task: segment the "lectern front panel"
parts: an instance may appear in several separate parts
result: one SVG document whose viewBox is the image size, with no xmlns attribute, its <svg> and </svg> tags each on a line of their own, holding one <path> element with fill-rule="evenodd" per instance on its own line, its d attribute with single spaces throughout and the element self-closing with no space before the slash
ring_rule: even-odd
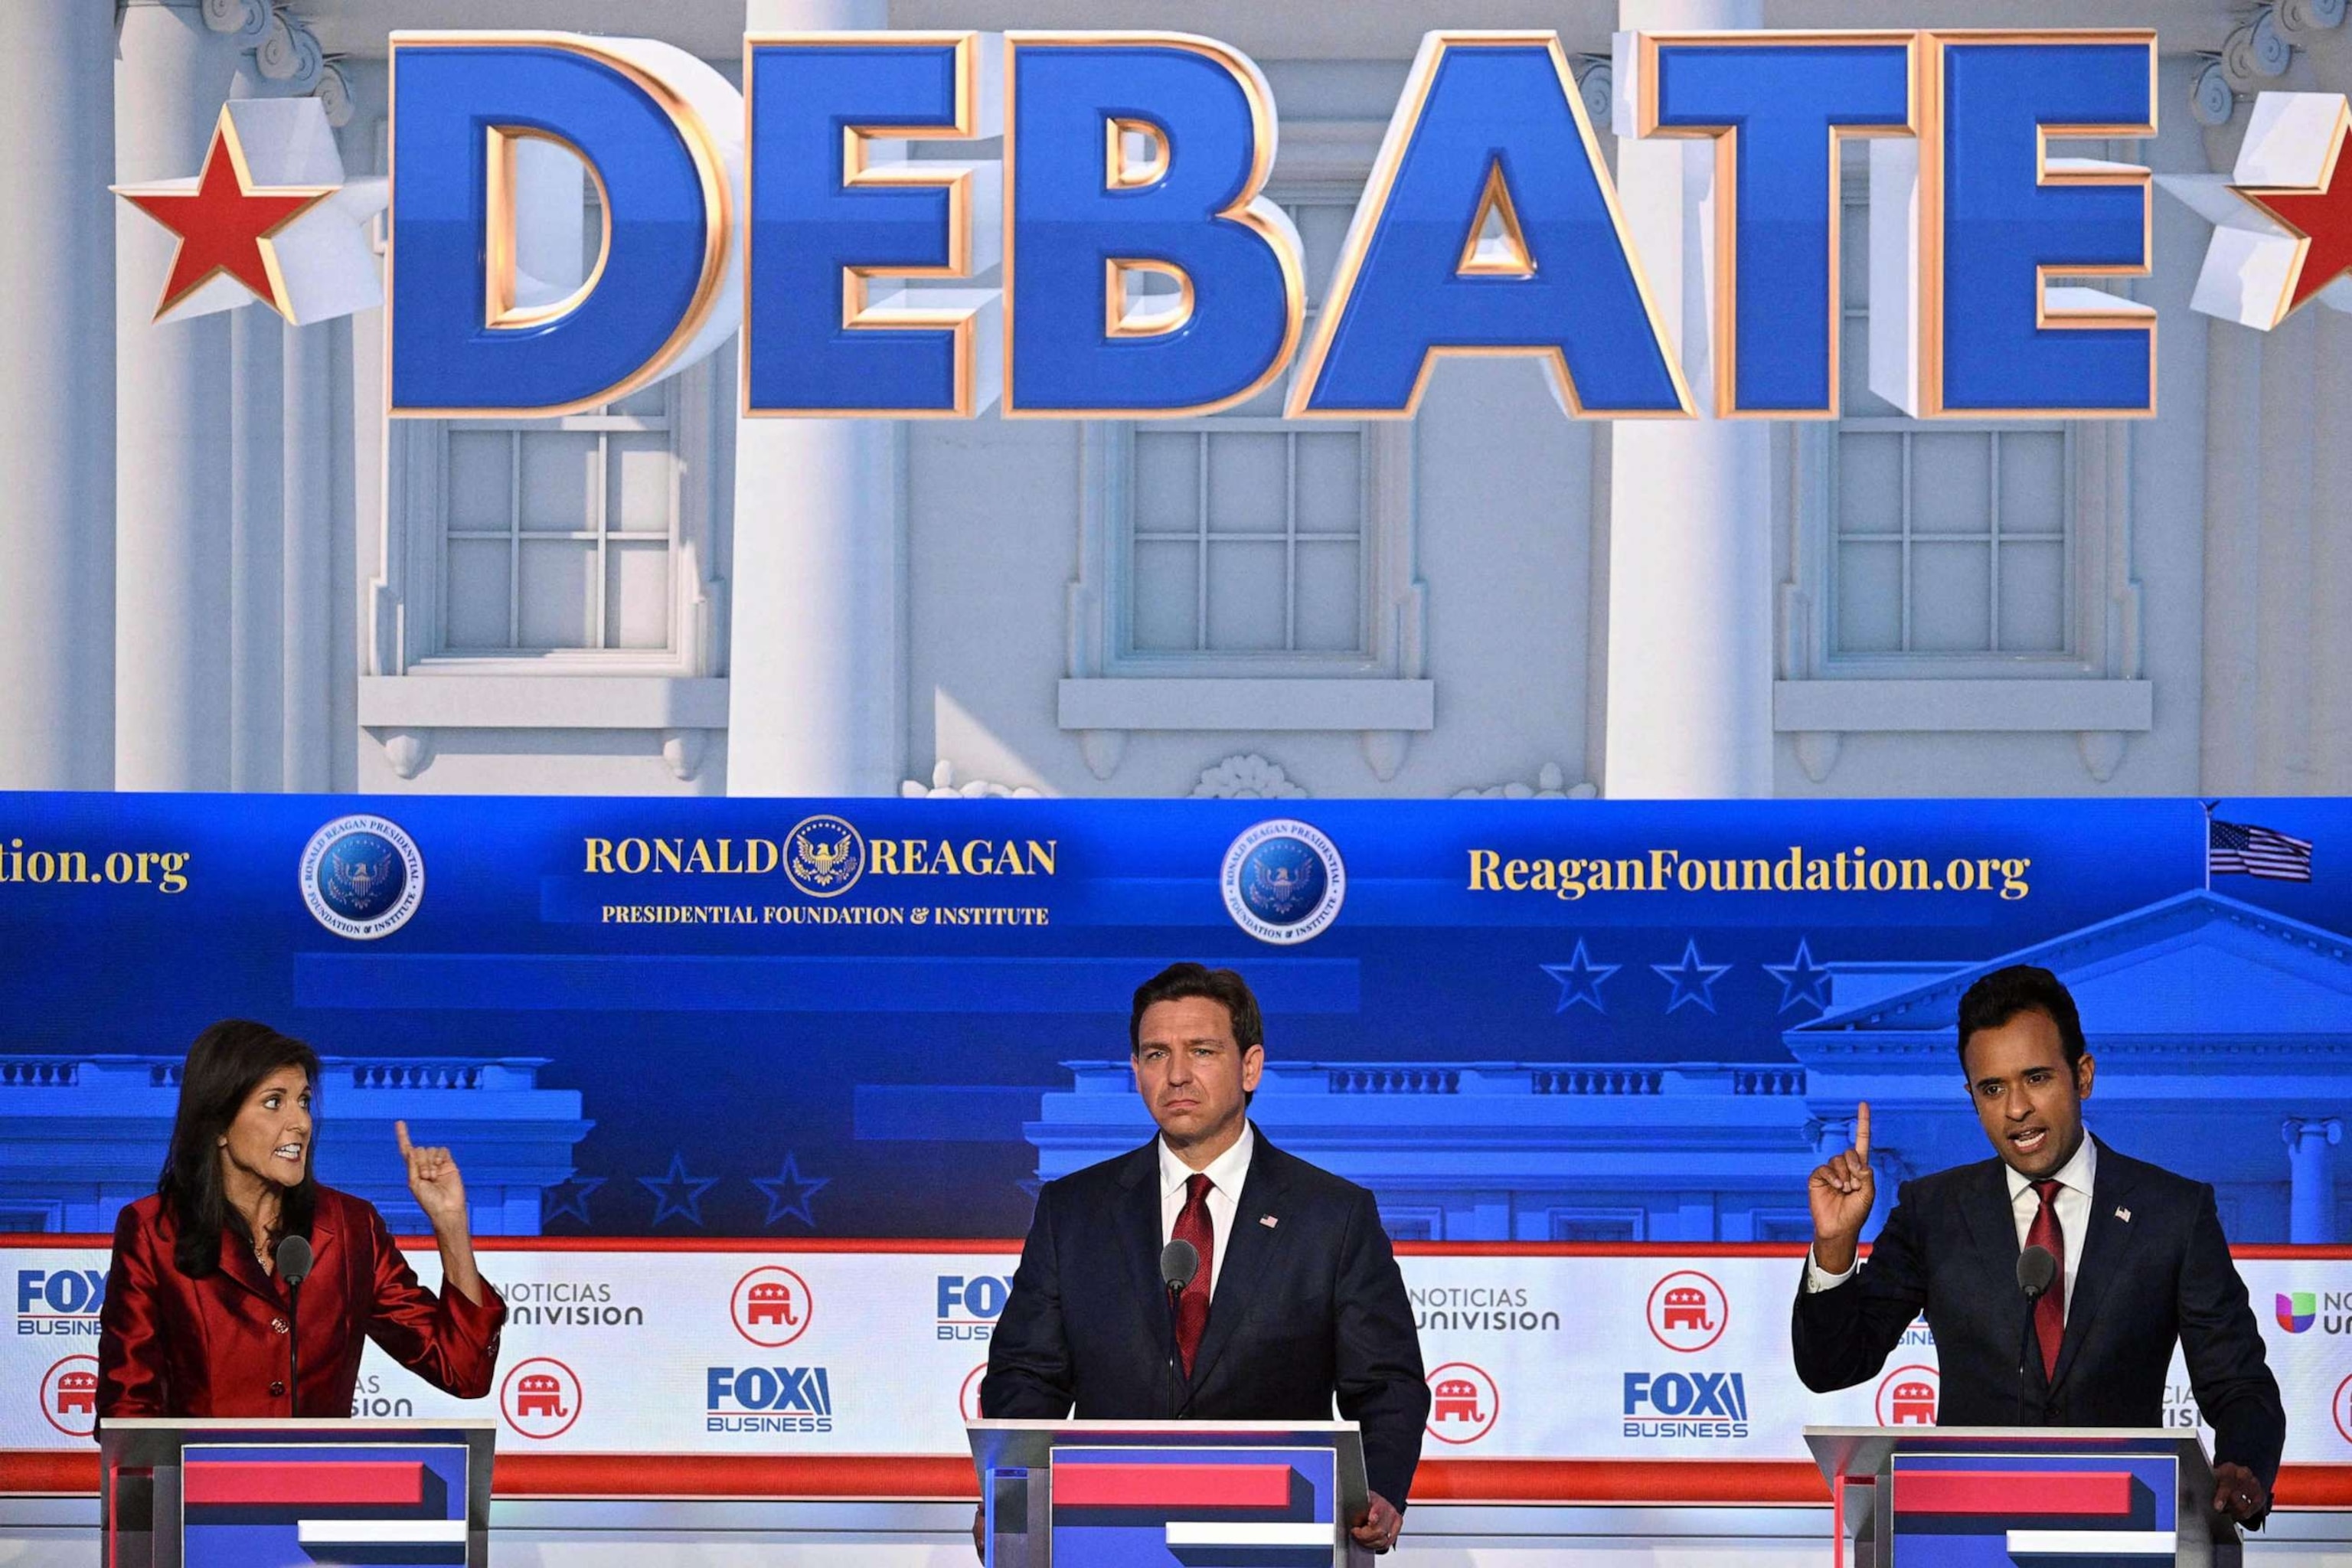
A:
<svg viewBox="0 0 2352 1568">
<path fill-rule="evenodd" d="M 452 1568 L 467 1561 L 468 1454 L 463 1444 L 187 1444 L 182 1455 L 182 1568 L 258 1568 L 268 1563 L 365 1563 L 372 1568 Z"/>
<path fill-rule="evenodd" d="M 1051 1560 L 1054 1568 L 1160 1568 L 1171 1557 L 1191 1568 L 1217 1568 L 1245 1563 L 1254 1568 L 1328 1568 L 1339 1542 L 1337 1457 L 1328 1447 L 1091 1447 L 1056 1445 L 1052 1451 Z"/>
</svg>

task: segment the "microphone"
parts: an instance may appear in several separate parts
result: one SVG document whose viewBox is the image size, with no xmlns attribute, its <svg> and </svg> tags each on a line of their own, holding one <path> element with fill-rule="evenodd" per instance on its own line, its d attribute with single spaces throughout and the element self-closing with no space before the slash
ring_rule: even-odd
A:
<svg viewBox="0 0 2352 1568">
<path fill-rule="evenodd" d="M 289 1415 L 299 1415 L 299 1289 L 312 1268 L 314 1258 L 312 1246 L 301 1235 L 289 1235 L 279 1240 L 275 1256 L 278 1275 L 288 1288 Z"/>
<path fill-rule="evenodd" d="M 2039 1300 L 2050 1289 L 2059 1268 L 2053 1253 L 2040 1245 L 2030 1245 L 2021 1250 L 2015 1269 L 2016 1282 L 2026 1304 L 2020 1350 L 2019 1426 L 2026 1425 L 2024 1416 L 2031 1365 L 2040 1355 L 2035 1317 Z"/>
<path fill-rule="evenodd" d="M 1170 1349 L 1169 1368 L 1178 1384 L 1177 1394 L 1181 1394 L 1184 1375 L 1178 1324 L 1178 1300 L 1198 1273 L 1201 1262 L 1199 1251 L 1192 1242 L 1180 1238 L 1170 1241 L 1160 1255 L 1159 1266 L 1169 1305 Z M 1179 1397 L 1172 1394 L 1169 1404 L 1172 1414 L 1181 1415 Z"/>
<path fill-rule="evenodd" d="M 1189 1241 L 1178 1239 L 1170 1241 L 1160 1256 L 1160 1271 L 1164 1285 L 1172 1294 L 1180 1294 L 1197 1274 L 1201 1260 L 1197 1248 Z"/>
</svg>

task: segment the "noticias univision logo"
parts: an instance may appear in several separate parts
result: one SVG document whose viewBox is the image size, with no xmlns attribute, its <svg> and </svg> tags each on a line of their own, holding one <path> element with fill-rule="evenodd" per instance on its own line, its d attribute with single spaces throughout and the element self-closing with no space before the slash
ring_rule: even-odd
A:
<svg viewBox="0 0 2352 1568">
<path fill-rule="evenodd" d="M 2315 1330 L 2320 1334 L 2337 1337 L 2352 1334 L 2352 1290 L 2284 1291 L 2274 1295 L 2274 1317 L 2280 1327 L 2289 1334 L 2300 1334 Z"/>
</svg>

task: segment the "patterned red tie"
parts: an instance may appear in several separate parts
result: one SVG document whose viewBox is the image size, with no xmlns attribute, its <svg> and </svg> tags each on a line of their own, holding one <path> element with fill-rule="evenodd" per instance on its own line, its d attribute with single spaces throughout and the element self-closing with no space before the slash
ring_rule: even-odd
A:
<svg viewBox="0 0 2352 1568">
<path fill-rule="evenodd" d="M 1193 1277 L 1179 1296 L 1176 1310 L 1176 1333 L 1185 1377 L 1191 1377 L 1196 1353 L 1202 1338 L 1210 1310 L 1213 1250 L 1213 1226 L 1205 1204 L 1213 1184 L 1205 1174 L 1194 1173 L 1188 1178 L 1186 1201 L 1173 1226 L 1172 1239 L 1187 1241 L 1195 1248 L 1200 1261 Z"/>
<path fill-rule="evenodd" d="M 2053 1376 L 2064 1331 L 2065 1255 L 2063 1237 L 2053 1205 L 2063 1184 L 2054 1180 L 2044 1180 L 2032 1183 L 2041 1203 L 2029 1229 L 2026 1245 L 2046 1247 L 2058 1265 L 2050 1286 L 2035 1303 L 2035 1331 L 2041 1347 L 2046 1380 Z"/>
</svg>

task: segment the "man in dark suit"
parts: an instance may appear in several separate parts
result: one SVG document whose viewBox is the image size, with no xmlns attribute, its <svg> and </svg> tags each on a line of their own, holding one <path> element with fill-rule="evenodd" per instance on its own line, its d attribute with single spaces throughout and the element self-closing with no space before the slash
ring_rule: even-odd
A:
<svg viewBox="0 0 2352 1568">
<path fill-rule="evenodd" d="M 1370 1193 L 1274 1148 L 1245 1116 L 1264 1063 L 1261 1013 L 1246 984 L 1234 971 L 1178 963 L 1137 989 L 1130 1014 L 1130 1049 L 1139 1089 L 1160 1133 L 1147 1146 L 1049 1183 L 1042 1189 L 1009 1299 L 995 1326 L 979 1404 L 989 1418 L 1157 1418 L 1330 1420 L 1333 1409 L 1360 1425 L 1371 1499 L 1366 1515 L 1349 1522 L 1355 1541 L 1380 1552 L 1395 1544 L 1430 1404 L 1412 1309 Z M 1171 1238 L 1191 1241 L 1202 1264 L 1171 1309 L 1158 1261 Z"/>
<path fill-rule="evenodd" d="M 2073 998 L 2048 970 L 2017 964 L 1981 977 L 1961 998 L 1959 1047 L 1969 1094 L 1998 1158 L 1906 1182 L 1866 1262 L 1855 1264 L 1857 1238 L 1874 1202 L 1868 1104 L 1858 1107 L 1854 1144 L 1812 1173 L 1809 1191 L 1815 1239 L 1794 1310 L 1792 1339 L 1797 1373 L 1816 1393 L 1849 1386 L 1874 1376 L 1915 1316 L 1924 1309 L 1937 1348 L 1941 1374 L 1937 1421 L 1957 1426 L 2158 1426 L 2173 1343 L 2180 1342 L 2200 1413 L 2215 1432 L 2216 1510 L 2252 1525 L 2266 1513 L 2286 1430 L 2280 1393 L 2219 1221 L 2212 1188 L 2119 1153 L 2084 1133 L 2081 1106 L 2093 1089 L 2094 1069 Z M 2047 1289 L 2029 1306 L 2019 1283 L 2020 1256 L 2029 1246 L 2045 1247 L 2059 1266 Z"/>
</svg>

